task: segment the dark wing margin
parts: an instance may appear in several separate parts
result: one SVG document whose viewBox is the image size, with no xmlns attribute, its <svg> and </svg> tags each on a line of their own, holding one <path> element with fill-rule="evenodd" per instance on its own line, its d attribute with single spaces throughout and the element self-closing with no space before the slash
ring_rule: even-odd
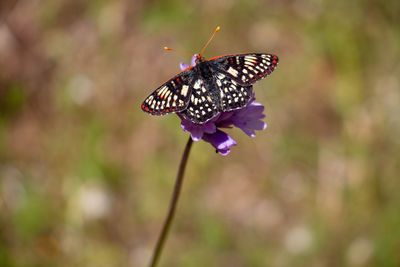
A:
<svg viewBox="0 0 400 267">
<path fill-rule="evenodd" d="M 253 84 L 257 81 L 264 78 L 273 72 L 277 66 L 279 61 L 278 57 L 276 55 L 259 53 L 251 53 L 249 54 L 243 54 L 226 56 L 213 59 L 210 60 L 210 63 L 221 71 L 225 73 L 231 77 L 240 84 L 245 86 L 249 86 Z"/>
<path fill-rule="evenodd" d="M 186 71 L 177 75 L 159 87 L 151 94 L 144 100 L 141 106 L 142 110 L 153 115 L 164 115 L 173 112 L 179 112 L 185 109 L 188 105 L 191 94 L 192 88 L 190 71 Z"/>
</svg>

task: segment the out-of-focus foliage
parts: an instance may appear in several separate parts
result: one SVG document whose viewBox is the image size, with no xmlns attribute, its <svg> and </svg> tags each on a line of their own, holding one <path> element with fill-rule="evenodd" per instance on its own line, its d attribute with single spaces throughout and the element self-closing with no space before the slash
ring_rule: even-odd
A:
<svg viewBox="0 0 400 267">
<path fill-rule="evenodd" d="M 155 88 L 178 71 L 178 62 L 189 60 L 193 53 L 198 52 L 216 25 L 223 29 L 207 50 L 206 56 L 244 52 L 267 52 L 279 55 L 281 64 L 272 76 L 254 85 L 258 100 L 266 105 L 268 129 L 252 140 L 238 131 L 231 132 L 239 142 L 228 157 L 217 156 L 207 144 L 196 143 L 191 155 L 178 214 L 161 263 L 168 266 L 400 266 L 400 23 L 400 0 L 325 1 L 321 0 L 248 1 L 218 0 L 191 1 L 97 0 L 8 1 L 0 3 L 0 267 L 59 266 L 145 266 L 163 221 L 172 189 L 176 170 L 187 136 L 181 130 L 177 116 L 151 117 L 141 112 L 139 104 Z M 168 54 L 161 49 L 165 45 L 175 48 L 175 52 Z"/>
</svg>

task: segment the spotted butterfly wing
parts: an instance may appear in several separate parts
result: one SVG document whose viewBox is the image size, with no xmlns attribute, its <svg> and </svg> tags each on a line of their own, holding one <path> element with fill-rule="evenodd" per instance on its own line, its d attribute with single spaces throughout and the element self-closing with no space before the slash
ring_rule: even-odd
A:
<svg viewBox="0 0 400 267">
<path fill-rule="evenodd" d="M 193 83 L 192 90 L 192 94 L 190 97 L 189 103 L 186 109 L 180 113 L 184 118 L 196 123 L 200 124 L 205 122 L 216 116 L 220 112 L 219 105 L 219 100 L 218 96 L 213 91 L 208 88 L 209 84 L 201 77 L 197 77 Z"/>
<path fill-rule="evenodd" d="M 279 61 L 277 56 L 271 54 L 255 53 L 248 54 L 241 54 L 237 55 L 229 56 L 218 57 L 209 61 L 217 68 L 229 76 L 238 83 L 242 85 L 248 86 L 253 84 L 257 81 L 264 78 L 273 72 L 277 65 Z"/>
<path fill-rule="evenodd" d="M 252 85 L 257 81 L 267 76 L 273 72 L 278 63 L 278 57 L 270 54 L 252 53 L 218 57 L 208 60 L 206 60 L 197 54 L 196 65 L 176 76 L 158 88 L 150 95 L 145 100 L 142 105 L 143 110 L 153 115 L 163 115 L 172 112 L 178 112 L 186 119 L 198 124 L 203 124 L 216 116 L 221 112 L 229 111 L 245 107 L 252 98 L 253 94 L 252 89 Z"/>
<path fill-rule="evenodd" d="M 236 82 L 231 76 L 226 74 L 222 72 L 220 72 L 215 75 L 216 83 L 219 89 L 221 109 L 224 111 L 229 111 L 241 108 L 247 105 L 253 95 L 252 89 L 252 85 L 246 86 L 245 84 L 244 86 Z"/>
<path fill-rule="evenodd" d="M 168 113 L 174 112 L 178 112 L 186 109 L 191 95 L 191 70 L 180 73 L 162 85 L 158 88 L 151 94 L 145 99 L 141 106 L 142 110 L 149 113 L 153 115 L 164 115 Z"/>
</svg>

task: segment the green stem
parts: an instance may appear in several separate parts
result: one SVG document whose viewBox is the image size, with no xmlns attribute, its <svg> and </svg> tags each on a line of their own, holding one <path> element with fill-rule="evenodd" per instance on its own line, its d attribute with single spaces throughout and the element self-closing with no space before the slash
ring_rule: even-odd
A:
<svg viewBox="0 0 400 267">
<path fill-rule="evenodd" d="M 169 231 L 174 218 L 175 212 L 178 202 L 183 181 L 184 177 L 184 174 L 187 162 L 193 141 L 190 136 L 187 143 L 183 154 L 181 160 L 175 184 L 174 189 L 167 216 L 164 222 L 162 230 L 160 234 L 155 248 L 153 254 L 149 267 L 156 267 L 157 265 L 164 247 L 165 242 L 168 236 Z"/>
</svg>

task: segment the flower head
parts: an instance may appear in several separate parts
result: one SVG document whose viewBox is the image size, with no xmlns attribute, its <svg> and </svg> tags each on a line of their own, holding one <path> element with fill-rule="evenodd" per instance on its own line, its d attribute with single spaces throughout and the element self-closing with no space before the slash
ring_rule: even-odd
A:
<svg viewBox="0 0 400 267">
<path fill-rule="evenodd" d="M 246 106 L 240 109 L 226 112 L 222 112 L 215 117 L 203 124 L 197 124 L 186 119 L 178 114 L 181 119 L 181 126 L 183 130 L 188 132 L 191 134 L 191 138 L 195 141 L 203 140 L 211 144 L 219 154 L 226 156 L 225 155 L 229 154 L 231 146 L 236 146 L 237 142 L 225 132 L 220 129 L 223 128 L 229 128 L 236 127 L 242 130 L 246 134 L 251 137 L 255 137 L 255 130 L 262 130 L 266 129 L 267 125 L 262 119 L 266 116 L 263 113 L 264 109 L 263 105 L 255 101 L 254 95 Z M 191 65 L 180 63 L 181 70 L 182 70 L 195 65 L 196 54 L 192 58 Z"/>
</svg>

